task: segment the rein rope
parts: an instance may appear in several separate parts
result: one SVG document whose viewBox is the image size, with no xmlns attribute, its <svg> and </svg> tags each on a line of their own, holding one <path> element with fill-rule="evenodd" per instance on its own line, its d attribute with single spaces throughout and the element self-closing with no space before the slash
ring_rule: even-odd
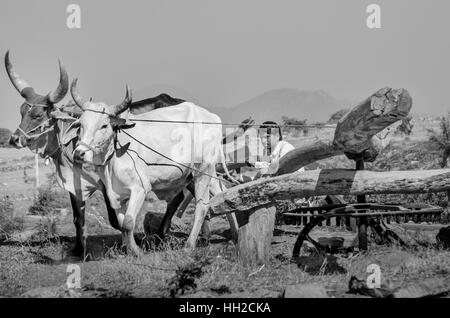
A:
<svg viewBox="0 0 450 318">
<path fill-rule="evenodd" d="M 226 179 L 211 175 L 200 170 L 190 167 L 175 160 L 161 153 L 147 145 L 143 143 L 125 131 L 123 130 L 120 132 L 122 132 L 135 141 L 146 148 L 152 151 L 160 156 L 185 168 L 188 169 L 192 170 L 201 174 L 206 175 L 214 179 L 225 182 L 231 182 L 227 180 Z"/>
<path fill-rule="evenodd" d="M 230 123 L 207 122 L 195 121 L 179 121 L 163 120 L 141 119 L 127 119 L 134 122 L 144 122 L 167 123 L 177 123 L 194 124 L 217 125 L 236 126 L 251 127 L 270 126 L 270 124 L 264 124 Z M 290 127 L 309 128 L 319 128 L 330 129 L 334 129 L 337 127 L 334 125 L 311 125 L 291 124 L 287 124 L 283 125 L 275 125 L 282 128 L 284 127 L 288 128 Z"/>
</svg>

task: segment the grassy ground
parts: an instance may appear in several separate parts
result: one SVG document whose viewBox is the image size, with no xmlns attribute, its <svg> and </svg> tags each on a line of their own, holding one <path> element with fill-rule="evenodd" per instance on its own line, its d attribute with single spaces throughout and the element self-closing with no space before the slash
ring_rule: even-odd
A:
<svg viewBox="0 0 450 318">
<path fill-rule="evenodd" d="M 263 267 L 243 267 L 237 262 L 235 246 L 227 240 L 217 234 L 225 221 L 219 220 L 215 225 L 213 238 L 215 242 L 199 248 L 193 255 L 184 251 L 181 244 L 186 236 L 173 236 L 170 242 L 159 248 L 148 250 L 142 258 L 136 258 L 123 254 L 118 247 L 120 236 L 91 237 L 89 241 L 90 250 L 99 249 L 103 251 L 90 261 L 77 263 L 81 268 L 81 289 L 78 296 L 85 297 L 279 297 L 287 285 L 303 283 L 317 283 L 324 287 L 332 297 L 355 297 L 347 293 L 350 277 L 355 276 L 364 280 L 367 276 L 366 270 L 369 264 L 379 264 L 381 271 L 382 284 L 392 288 L 406 286 L 432 277 L 436 279 L 446 279 L 450 273 L 450 252 L 435 248 L 432 244 L 435 233 L 418 234 L 421 242 L 430 243 L 421 247 L 402 248 L 398 246 L 371 246 L 369 252 L 362 254 L 344 254 L 333 256 L 311 255 L 308 250 L 303 252 L 304 257 L 298 263 L 290 261 L 290 255 L 295 237 L 293 229 L 278 228 L 272 244 L 272 253 L 270 262 Z M 27 291 L 38 288 L 40 293 L 48 286 L 57 297 L 67 296 L 64 286 L 67 278 L 67 265 L 75 261 L 66 254 L 72 242 L 67 237 L 21 244 L 4 243 L 0 247 L 0 295 L 17 297 Z M 344 235 L 350 237 L 355 235 L 340 229 L 321 229 L 314 232 L 313 237 Z M 183 268 L 185 273 L 181 275 Z"/>
</svg>

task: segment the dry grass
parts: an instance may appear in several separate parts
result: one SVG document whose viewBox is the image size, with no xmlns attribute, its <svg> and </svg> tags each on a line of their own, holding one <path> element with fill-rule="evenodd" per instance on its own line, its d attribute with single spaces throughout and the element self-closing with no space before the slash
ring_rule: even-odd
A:
<svg viewBox="0 0 450 318">
<path fill-rule="evenodd" d="M 282 236 L 273 247 L 270 262 L 263 267 L 259 266 L 246 267 L 239 264 L 236 257 L 236 247 L 230 242 L 211 244 L 198 248 L 194 254 L 184 250 L 179 238 L 173 238 L 161 246 L 146 251 L 144 257 L 136 258 L 125 254 L 119 246 L 120 242 L 105 248 L 104 255 L 92 261 L 80 263 L 83 288 L 81 292 L 82 297 L 190 297 L 278 297 L 287 285 L 303 283 L 318 283 L 326 287 L 329 292 L 339 297 L 350 297 L 346 293 L 349 279 L 352 275 L 365 280 L 367 266 L 374 263 L 380 266 L 382 273 L 382 283 L 388 286 L 397 287 L 429 277 L 444 277 L 449 274 L 450 262 L 450 251 L 438 249 L 433 244 L 433 235 L 410 233 L 419 241 L 430 243 L 408 248 L 397 246 L 380 246 L 372 245 L 367 253 L 359 254 L 344 254 L 332 256 L 315 255 L 303 250 L 303 256 L 307 266 L 299 266 L 289 260 L 294 236 Z M 0 246 L 0 296 L 18 296 L 26 290 L 46 286 L 60 286 L 65 284 L 66 276 L 66 267 L 70 259 L 63 260 L 70 243 L 50 239 L 37 244 Z M 180 290 L 174 293 L 175 284 L 180 281 L 182 276 L 185 280 L 191 278 L 196 288 L 185 288 L 184 293 Z M 179 274 L 184 271 L 184 276 Z"/>
</svg>

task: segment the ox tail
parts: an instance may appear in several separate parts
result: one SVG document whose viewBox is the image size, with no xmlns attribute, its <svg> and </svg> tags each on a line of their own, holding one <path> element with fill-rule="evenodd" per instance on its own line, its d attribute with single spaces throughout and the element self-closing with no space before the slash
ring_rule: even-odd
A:
<svg viewBox="0 0 450 318">
<path fill-rule="evenodd" d="M 226 162 L 226 161 L 222 145 L 221 144 L 219 148 L 220 154 L 220 161 L 223 167 L 224 171 L 226 175 L 234 184 L 239 185 L 240 183 L 240 182 L 233 178 L 230 173 L 227 167 Z"/>
</svg>

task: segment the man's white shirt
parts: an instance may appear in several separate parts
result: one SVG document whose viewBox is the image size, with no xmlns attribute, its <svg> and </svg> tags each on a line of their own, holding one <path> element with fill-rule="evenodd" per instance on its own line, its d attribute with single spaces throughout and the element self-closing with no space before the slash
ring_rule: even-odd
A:
<svg viewBox="0 0 450 318">
<path fill-rule="evenodd" d="M 295 149 L 293 145 L 286 141 L 282 140 L 276 145 L 271 154 L 269 158 L 269 162 L 260 161 L 262 162 L 255 162 L 255 168 L 260 169 L 261 174 L 271 174 L 275 173 L 278 169 L 279 165 L 279 160 L 289 152 Z M 303 167 L 296 171 L 302 172 L 306 171 Z"/>
</svg>

